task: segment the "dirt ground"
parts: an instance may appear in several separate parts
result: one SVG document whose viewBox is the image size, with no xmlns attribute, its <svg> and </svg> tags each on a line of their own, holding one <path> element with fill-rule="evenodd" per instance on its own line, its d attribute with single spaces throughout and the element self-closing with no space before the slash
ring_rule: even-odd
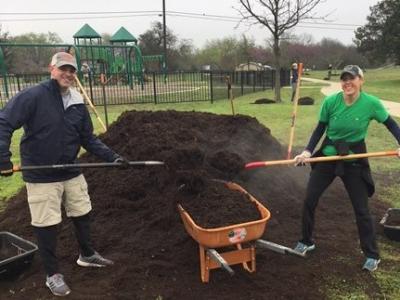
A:
<svg viewBox="0 0 400 300">
<path fill-rule="evenodd" d="M 244 164 L 249 161 L 283 159 L 285 151 L 269 131 L 255 119 L 245 116 L 220 116 L 204 113 L 167 111 L 163 112 L 125 112 L 101 139 L 116 151 L 131 160 L 162 160 L 167 164 L 163 167 L 132 168 L 127 170 L 111 169 L 84 169 L 93 204 L 92 221 L 93 242 L 97 251 L 116 262 L 113 267 L 101 269 L 82 268 L 75 263 L 78 253 L 71 223 L 66 217 L 60 226 L 58 249 L 61 271 L 72 290 L 69 299 L 193 299 L 326 299 L 324 287 L 335 277 L 349 286 L 363 284 L 366 294 L 372 297 L 380 292 L 373 276 L 360 270 L 364 259 L 360 250 L 357 231 L 351 205 L 341 183 L 336 181 L 321 199 L 317 212 L 315 237 L 318 248 L 306 259 L 276 253 L 258 248 L 256 252 L 257 272 L 249 274 L 239 265 L 233 267 L 236 273 L 233 277 L 220 269 L 211 271 L 210 281 L 207 285 L 200 281 L 198 245 L 185 231 L 177 209 L 177 203 L 193 200 L 199 202 L 205 196 L 210 203 L 221 203 L 212 207 L 197 205 L 202 216 L 212 214 L 222 222 L 232 220 L 234 208 L 232 200 L 245 201 L 246 199 L 224 196 L 209 183 L 214 179 L 231 180 L 241 185 L 267 207 L 272 215 L 262 238 L 287 246 L 294 246 L 300 235 L 300 227 L 302 200 L 309 171 L 309 167 L 280 166 L 243 171 Z M 30 267 L 16 279 L 0 282 L 0 299 L 54 299 L 44 284 L 45 277 L 38 254 Z M 8 202 L 7 208 L 0 216 L 0 231 L 7 230 L 35 243 L 26 200 L 26 190 L 22 191 Z M 387 208 L 374 197 L 371 201 L 371 209 L 378 222 Z M 81 162 L 94 162 L 99 160 L 91 155 L 83 155 Z"/>
</svg>

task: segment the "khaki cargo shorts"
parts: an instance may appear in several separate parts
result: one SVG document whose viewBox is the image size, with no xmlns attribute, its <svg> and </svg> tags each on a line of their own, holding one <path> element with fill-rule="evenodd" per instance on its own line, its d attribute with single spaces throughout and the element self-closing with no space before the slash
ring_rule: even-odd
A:
<svg viewBox="0 0 400 300">
<path fill-rule="evenodd" d="M 65 181 L 48 183 L 26 183 L 28 197 L 28 201 L 31 215 L 31 225 L 38 227 L 44 227 L 54 225 L 60 223 L 62 220 L 61 206 L 64 205 L 67 217 L 78 217 L 86 214 L 91 211 L 91 204 L 86 181 L 82 174 L 74 178 Z"/>
</svg>

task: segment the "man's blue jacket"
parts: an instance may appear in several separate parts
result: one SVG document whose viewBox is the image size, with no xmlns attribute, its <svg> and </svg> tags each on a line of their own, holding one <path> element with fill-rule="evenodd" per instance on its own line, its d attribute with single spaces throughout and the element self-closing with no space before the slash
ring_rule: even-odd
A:
<svg viewBox="0 0 400 300">
<path fill-rule="evenodd" d="M 5 163 L 9 161 L 11 156 L 10 145 L 13 132 L 22 126 L 24 130 L 20 145 L 21 162 L 23 166 L 36 165 L 69 164 L 75 163 L 81 146 L 86 150 L 106 161 L 111 162 L 120 157 L 100 141 L 93 133 L 93 125 L 88 111 L 84 103 L 71 105 L 65 111 L 58 83 L 52 79 L 22 91 L 12 98 L 0 112 L 0 163 Z M 58 169 L 27 171 L 23 171 L 23 178 L 26 182 L 41 183 L 62 181 L 70 179 L 80 174 L 80 169 Z"/>
</svg>

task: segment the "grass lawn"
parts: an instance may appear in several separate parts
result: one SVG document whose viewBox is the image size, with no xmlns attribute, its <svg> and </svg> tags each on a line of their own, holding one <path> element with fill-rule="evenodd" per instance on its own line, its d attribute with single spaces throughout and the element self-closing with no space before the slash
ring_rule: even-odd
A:
<svg viewBox="0 0 400 300">
<path fill-rule="evenodd" d="M 261 92 L 238 97 L 234 101 L 235 113 L 249 115 L 254 117 L 271 130 L 271 134 L 283 145 L 288 144 L 293 107 L 290 101 L 291 89 L 285 87 L 282 91 L 283 102 L 278 104 L 266 104 L 258 105 L 252 103 L 259 98 L 268 98 L 273 99 L 273 91 Z M 231 114 L 230 102 L 225 99 L 215 101 L 214 104 L 207 102 L 168 104 L 145 104 L 112 106 L 108 107 L 108 118 L 110 123 L 114 122 L 124 110 L 168 110 L 208 112 L 219 114 Z M 400 254 L 396 249 L 397 245 L 383 239 L 379 241 L 383 259 L 389 258 L 398 263 L 389 268 L 381 268 L 373 274 L 382 294 L 382 299 L 400 299 L 400 285 L 399 274 Z M 320 86 L 308 85 L 300 91 L 300 97 L 308 96 L 316 99 L 316 105 L 299 106 L 297 113 L 294 148 L 301 148 L 305 146 L 317 122 L 319 109 L 323 96 L 320 92 Z M 392 78 L 400 78 L 400 68 L 381 71 L 368 70 L 365 79 L 370 80 L 368 88 L 375 89 L 383 99 L 392 99 L 395 94 L 400 102 L 400 91 L 388 87 L 392 85 Z M 370 152 L 392 150 L 397 149 L 397 143 L 383 125 L 373 122 L 370 127 L 367 143 Z M 332 284 L 327 289 L 327 296 L 331 299 L 367 299 L 362 288 L 362 284 L 358 287 L 349 287 L 338 278 L 332 277 Z M 388 175 L 393 174 L 399 174 L 400 160 L 393 158 L 377 158 L 370 160 L 373 171 Z M 9 178 L 0 178 L 0 199 L 7 199 L 18 191 L 23 184 L 19 173 Z M 400 207 L 400 197 L 398 193 L 400 183 L 381 188 L 382 193 L 381 198 L 394 207 Z M 18 140 L 22 132 L 18 131 L 14 136 L 12 145 L 13 163 L 19 163 Z M 327 72 L 311 72 L 310 77 L 320 78 Z M 93 114 L 93 122 L 98 134 L 101 128 Z M 103 107 L 97 107 L 100 116 L 104 120 Z M 393 80 L 399 84 L 399 80 Z"/>
<path fill-rule="evenodd" d="M 384 100 L 387 100 L 396 102 L 400 102 L 400 67 L 390 67 L 392 68 L 380 69 L 368 69 L 364 71 L 365 79 L 364 90 L 371 94 L 379 97 Z M 327 75 L 327 70 L 322 71 L 312 71 L 308 72 L 308 75 L 303 75 L 306 77 L 310 77 L 320 79 L 324 79 Z M 332 76 L 330 81 L 339 81 L 340 70 L 338 70 L 336 74 Z"/>
</svg>

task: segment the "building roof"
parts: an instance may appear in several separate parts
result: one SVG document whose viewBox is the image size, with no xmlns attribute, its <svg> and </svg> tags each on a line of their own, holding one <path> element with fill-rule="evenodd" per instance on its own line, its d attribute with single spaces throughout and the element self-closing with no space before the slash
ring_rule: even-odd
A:
<svg viewBox="0 0 400 300">
<path fill-rule="evenodd" d="M 83 25 L 81 29 L 72 36 L 75 38 L 101 38 L 101 37 L 91 26 L 86 23 L 87 24 Z"/>
<path fill-rule="evenodd" d="M 127 30 L 122 26 L 115 34 L 111 37 L 110 42 L 137 42 L 137 39 Z"/>
</svg>

